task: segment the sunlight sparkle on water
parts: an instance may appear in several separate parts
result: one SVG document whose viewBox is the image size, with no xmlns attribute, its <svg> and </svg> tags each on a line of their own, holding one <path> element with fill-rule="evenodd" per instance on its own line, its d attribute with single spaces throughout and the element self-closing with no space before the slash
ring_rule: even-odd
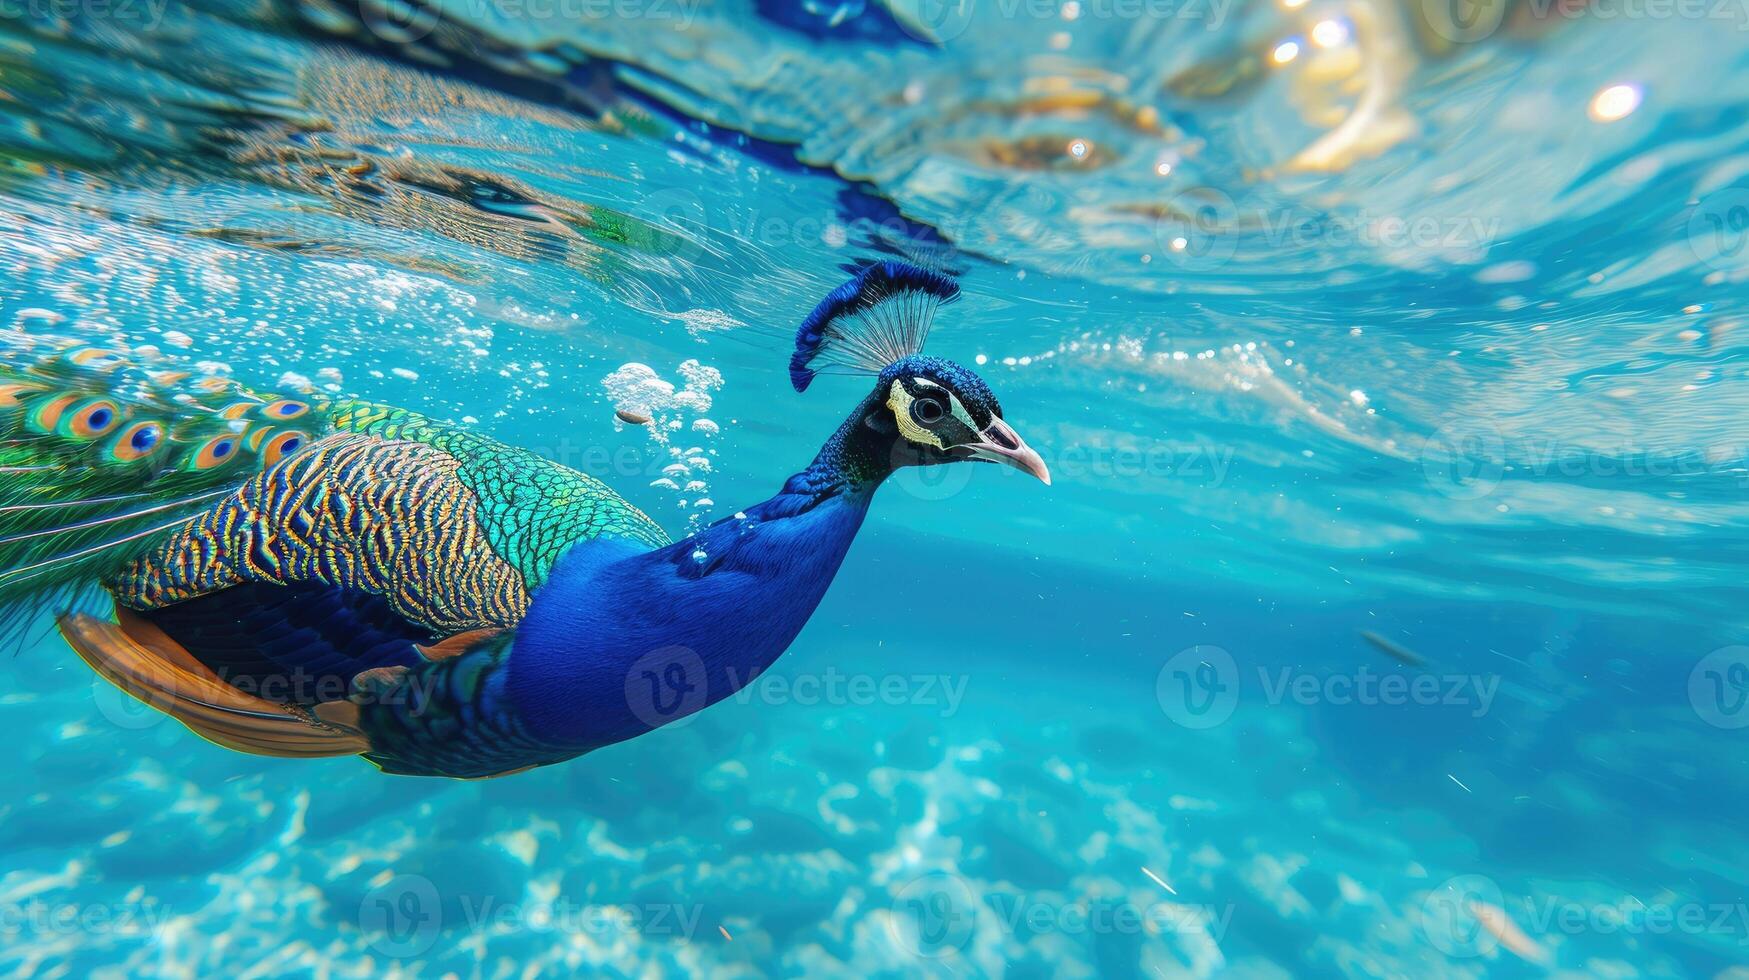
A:
<svg viewBox="0 0 1749 980">
<path fill-rule="evenodd" d="M 1644 95 L 1638 86 L 1630 84 L 1616 84 L 1603 89 L 1594 96 L 1587 111 L 1591 119 L 1600 122 L 1613 122 L 1628 116 L 1638 108 Z"/>
<path fill-rule="evenodd" d="M 1340 45 L 1347 41 L 1349 37 L 1349 28 L 1343 21 L 1335 19 L 1326 19 L 1315 25 L 1311 33 L 1312 40 L 1320 47 L 1328 48 Z"/>
</svg>

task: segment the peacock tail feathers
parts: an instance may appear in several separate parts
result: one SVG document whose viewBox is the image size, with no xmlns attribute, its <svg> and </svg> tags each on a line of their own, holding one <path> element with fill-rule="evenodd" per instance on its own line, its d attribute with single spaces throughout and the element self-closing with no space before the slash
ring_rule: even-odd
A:
<svg viewBox="0 0 1749 980">
<path fill-rule="evenodd" d="M 474 554 L 427 578 L 423 592 L 396 597 L 412 619 L 435 624 L 503 621 L 504 616 L 452 615 L 450 607 L 532 591 L 571 544 L 606 534 L 662 548 L 670 539 L 659 525 L 600 481 L 546 458 L 402 409 L 359 401 L 307 399 L 256 392 L 232 380 L 179 370 L 148 353 L 94 348 L 71 341 L 0 333 L 0 627 L 101 585 L 140 609 L 188 598 L 235 583 L 244 569 L 260 580 L 287 584 L 307 577 L 333 584 L 375 583 L 409 557 L 395 542 L 423 541 L 417 556 Z M 317 541 L 309 522 L 339 521 L 335 536 Z M 366 498 L 382 504 L 372 511 L 331 512 Z M 520 581 L 505 585 L 494 558 Z"/>
<path fill-rule="evenodd" d="M 0 611 L 89 582 L 97 569 L 113 567 L 151 549 L 183 523 L 248 478 L 331 432 L 323 404 L 300 398 L 258 394 L 227 378 L 193 374 L 135 352 L 88 346 L 73 340 L 0 333 Z"/>
</svg>

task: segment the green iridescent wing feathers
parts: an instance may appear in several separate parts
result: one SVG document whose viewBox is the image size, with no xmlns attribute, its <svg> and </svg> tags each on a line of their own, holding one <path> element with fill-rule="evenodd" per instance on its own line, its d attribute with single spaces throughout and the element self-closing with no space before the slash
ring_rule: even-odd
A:
<svg viewBox="0 0 1749 980">
<path fill-rule="evenodd" d="M 197 376 L 135 353 L 13 333 L 0 335 L 0 612 L 33 608 L 43 596 L 108 583 L 131 567 L 173 568 L 214 558 L 194 551 L 231 546 L 220 513 L 244 513 L 260 537 L 279 538 L 282 546 L 326 547 L 320 541 L 262 523 L 306 517 L 310 509 L 252 507 L 238 496 L 246 489 L 306 499 L 333 481 L 316 465 L 290 466 L 292 458 L 364 437 L 387 453 L 413 442 L 430 446 L 448 479 L 464 484 L 481 537 L 533 589 L 569 544 L 608 533 L 659 547 L 669 540 L 659 526 L 600 482 L 545 459 L 406 411 L 365 403 L 260 394 L 226 378 Z M 183 546 L 191 554 L 145 562 L 155 551 Z M 453 519 L 435 506 L 414 516 L 425 522 Z M 414 486 L 401 496 L 417 509 L 424 494 Z M 189 534 L 204 521 L 221 533 Z M 380 522 L 399 519 L 390 509 L 371 516 Z M 365 539 L 386 529 L 359 528 L 354 532 Z"/>
<path fill-rule="evenodd" d="M 339 402 L 331 405 L 331 422 L 336 428 L 389 439 L 417 441 L 448 453 L 460 460 L 459 480 L 480 499 L 478 518 L 495 552 L 519 571 L 531 590 L 543 582 L 554 561 L 570 544 L 604 535 L 625 537 L 657 549 L 671 542 L 661 527 L 599 480 L 539 456 L 460 428 L 435 422 L 408 411 L 362 402 Z"/>
</svg>

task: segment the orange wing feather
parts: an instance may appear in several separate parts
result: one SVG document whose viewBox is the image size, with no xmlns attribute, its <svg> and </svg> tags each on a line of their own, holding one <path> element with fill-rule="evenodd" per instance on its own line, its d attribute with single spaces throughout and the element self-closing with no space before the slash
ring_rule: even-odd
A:
<svg viewBox="0 0 1749 980">
<path fill-rule="evenodd" d="M 59 627 L 71 646 L 97 672 L 135 698 L 177 719 L 197 734 L 229 749 L 261 755 L 302 758 L 354 755 L 370 751 L 369 739 L 345 722 L 356 715 L 356 706 L 346 703 L 319 706 L 315 717 L 300 715 L 285 707 L 231 687 L 156 627 L 120 607 L 116 624 L 79 613 L 60 616 Z"/>
</svg>

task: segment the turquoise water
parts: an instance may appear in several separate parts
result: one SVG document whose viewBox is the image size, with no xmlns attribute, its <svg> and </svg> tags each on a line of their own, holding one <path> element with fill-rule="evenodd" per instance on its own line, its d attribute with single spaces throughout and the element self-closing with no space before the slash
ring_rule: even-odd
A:
<svg viewBox="0 0 1749 980">
<path fill-rule="evenodd" d="M 931 351 L 977 365 L 1056 478 L 1048 489 L 1006 469 L 949 467 L 892 480 L 820 611 L 767 678 L 688 722 L 561 766 L 482 784 L 386 777 L 357 761 L 288 762 L 228 753 L 139 708 L 91 676 L 42 622 L 6 668 L 11 760 L 0 794 L 0 969 L 26 976 L 1010 975 L 1739 977 L 1749 966 L 1746 568 L 1748 561 L 1749 16 L 1735 6 L 1377 3 L 707 3 L 171 3 L 10 5 L 0 30 L 0 326 L 142 344 L 254 383 L 368 397 L 463 422 L 601 477 L 676 533 L 769 496 L 864 394 L 860 378 L 789 390 L 784 335 L 859 259 L 926 254 L 961 271 L 965 297 L 939 315 Z M 651 427 L 616 420 L 627 405 L 656 416 Z"/>
</svg>

